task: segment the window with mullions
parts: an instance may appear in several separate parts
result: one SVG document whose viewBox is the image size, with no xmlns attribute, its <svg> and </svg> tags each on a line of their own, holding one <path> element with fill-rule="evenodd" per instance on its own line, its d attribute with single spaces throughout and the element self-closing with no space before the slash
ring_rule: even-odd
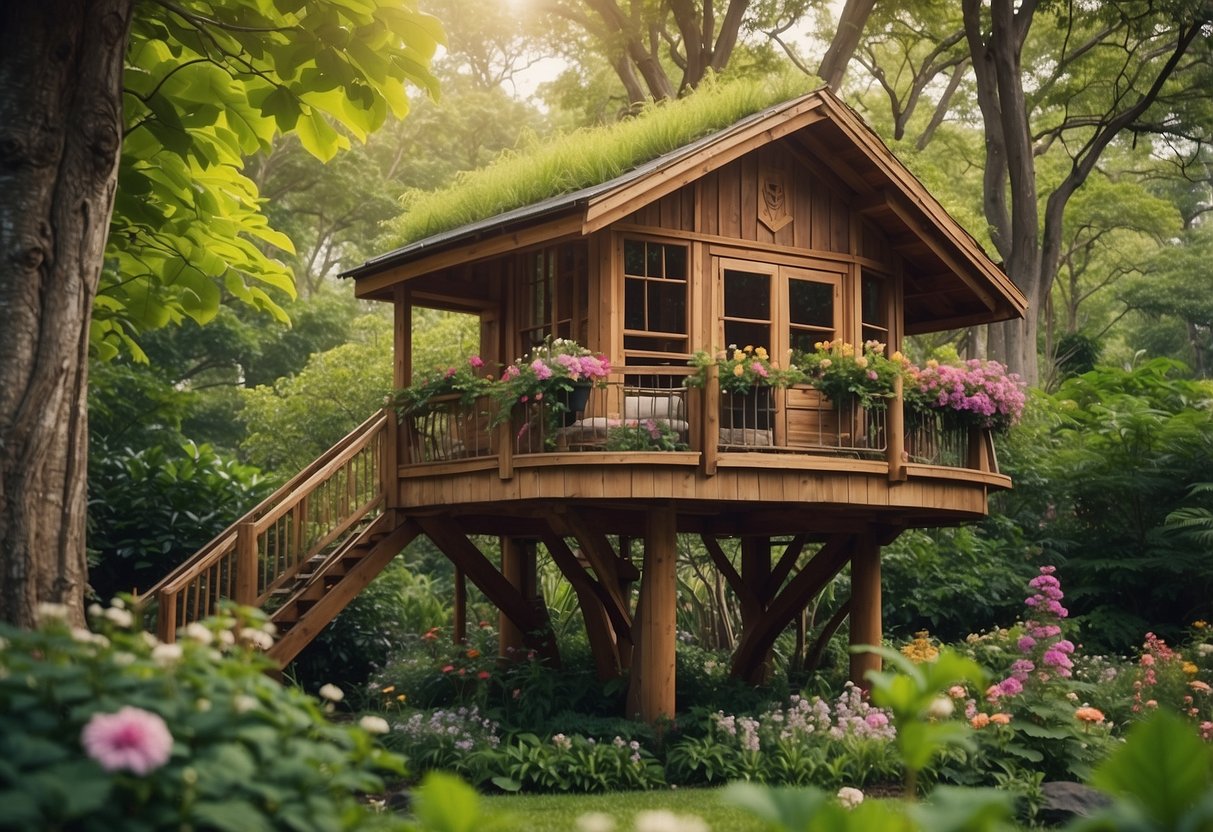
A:
<svg viewBox="0 0 1213 832">
<path fill-rule="evenodd" d="M 861 281 L 861 301 L 862 341 L 874 340 L 888 345 L 890 336 L 889 327 L 889 298 L 886 279 L 864 271 Z"/>
<path fill-rule="evenodd" d="M 588 262 L 585 244 L 570 243 L 531 252 L 521 256 L 518 261 L 519 350 L 524 353 L 550 336 L 576 340 L 584 337 L 588 319 Z"/>
<path fill-rule="evenodd" d="M 624 241 L 625 308 L 624 313 L 624 345 L 627 352 L 642 355 L 648 353 L 670 353 L 684 355 L 688 353 L 688 250 L 686 245 L 631 239 Z"/>
</svg>

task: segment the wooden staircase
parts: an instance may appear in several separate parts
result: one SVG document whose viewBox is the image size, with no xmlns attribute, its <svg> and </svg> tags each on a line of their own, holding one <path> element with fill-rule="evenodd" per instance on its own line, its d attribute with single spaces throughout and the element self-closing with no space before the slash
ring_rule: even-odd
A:
<svg viewBox="0 0 1213 832">
<path fill-rule="evenodd" d="M 164 642 L 176 641 L 177 632 L 190 623 L 218 613 L 225 601 L 267 610 L 280 635 L 268 653 L 282 669 L 422 530 L 398 511 L 388 507 L 388 496 L 395 486 L 396 434 L 395 413 L 383 411 L 373 416 L 158 583 L 140 601 L 145 622 Z"/>
</svg>

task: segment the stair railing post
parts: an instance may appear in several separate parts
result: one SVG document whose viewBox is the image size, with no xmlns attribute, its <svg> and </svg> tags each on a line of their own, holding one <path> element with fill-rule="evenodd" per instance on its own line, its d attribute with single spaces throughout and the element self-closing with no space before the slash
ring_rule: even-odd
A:
<svg viewBox="0 0 1213 832">
<path fill-rule="evenodd" d="M 258 593 L 258 578 L 257 523 L 250 521 L 239 523 L 237 529 L 235 601 L 240 605 L 251 606 L 255 605 Z"/>
<path fill-rule="evenodd" d="M 381 447 L 380 476 L 380 486 L 384 499 L 385 509 L 396 508 L 398 503 L 397 482 L 399 459 L 399 440 L 400 426 L 394 410 L 390 408 L 384 408 L 385 421 L 383 441 Z"/>
<path fill-rule="evenodd" d="M 161 590 L 157 595 L 157 634 L 160 640 L 166 643 L 171 643 L 175 641 L 175 636 L 177 613 L 177 594 Z"/>
</svg>

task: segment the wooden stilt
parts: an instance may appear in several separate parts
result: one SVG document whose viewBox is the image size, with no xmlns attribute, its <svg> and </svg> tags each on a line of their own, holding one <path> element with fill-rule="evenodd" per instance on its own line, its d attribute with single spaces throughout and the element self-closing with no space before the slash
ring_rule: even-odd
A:
<svg viewBox="0 0 1213 832">
<path fill-rule="evenodd" d="M 646 521 L 643 563 L 637 612 L 633 627 L 636 644 L 628 698 L 629 712 L 652 724 L 675 715 L 676 579 L 676 516 L 671 506 L 648 511 Z"/>
<path fill-rule="evenodd" d="M 534 542 L 510 537 L 500 537 L 502 575 L 522 596 L 529 603 L 533 603 L 537 595 L 536 576 L 536 555 Z M 524 656 L 526 652 L 524 634 L 519 628 L 503 611 L 499 616 L 499 655 L 511 660 Z"/>
<path fill-rule="evenodd" d="M 868 532 L 855 537 L 851 560 L 851 581 L 852 585 L 850 623 L 850 645 L 880 645 L 882 638 L 882 611 L 880 547 L 874 535 Z M 850 678 L 857 686 L 868 688 L 864 675 L 870 670 L 880 670 L 882 665 L 880 657 L 872 652 L 851 653 L 850 662 Z"/>
</svg>

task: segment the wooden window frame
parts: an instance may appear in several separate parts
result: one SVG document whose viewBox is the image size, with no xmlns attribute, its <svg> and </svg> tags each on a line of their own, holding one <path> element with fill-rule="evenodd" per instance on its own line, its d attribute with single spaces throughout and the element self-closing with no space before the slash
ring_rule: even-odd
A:
<svg viewBox="0 0 1213 832">
<path fill-rule="evenodd" d="M 694 253 L 692 245 L 686 240 L 631 232 L 618 236 L 618 255 L 621 298 L 623 350 L 626 362 L 679 361 L 688 359 L 692 350 L 693 315 L 692 292 L 694 265 Z M 685 259 L 684 276 L 680 279 L 683 286 L 683 332 L 674 332 L 646 329 L 627 328 L 627 287 L 629 279 L 643 281 L 645 287 L 644 298 L 648 297 L 648 282 L 676 283 L 680 281 L 662 276 L 632 275 L 627 270 L 626 246 L 631 242 L 683 249 Z M 627 346 L 628 338 L 663 339 L 682 343 L 682 349 L 677 351 L 632 348 Z M 644 323 L 648 323 L 647 308 Z"/>
</svg>

